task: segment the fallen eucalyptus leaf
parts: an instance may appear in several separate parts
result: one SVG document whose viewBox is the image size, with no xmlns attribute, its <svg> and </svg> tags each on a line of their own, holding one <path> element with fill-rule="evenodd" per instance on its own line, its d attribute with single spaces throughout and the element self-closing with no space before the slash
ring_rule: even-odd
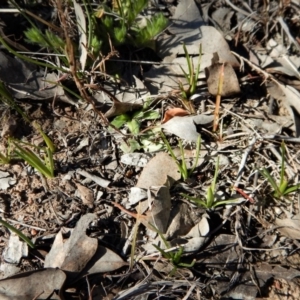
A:
<svg viewBox="0 0 300 300">
<path fill-rule="evenodd" d="M 147 189 L 153 186 L 160 186 L 165 185 L 168 180 L 175 182 L 181 178 L 181 174 L 179 173 L 177 165 L 175 161 L 166 153 L 160 152 L 153 158 L 149 161 L 143 170 L 137 182 L 136 186 L 140 188 Z"/>
<path fill-rule="evenodd" d="M 196 126 L 197 125 L 207 126 L 211 126 L 213 121 L 214 117 L 213 115 L 198 115 L 194 116 L 191 116 L 175 117 L 170 120 L 164 124 L 161 125 L 162 128 L 166 130 L 166 131 L 175 135 L 185 140 L 190 141 L 197 142 L 199 134 L 197 131 Z"/>
<path fill-rule="evenodd" d="M 59 300 L 63 299 L 60 295 L 63 285 L 66 279 L 66 274 L 62 271 L 58 269 L 46 269 L 42 270 L 27 272 L 23 273 L 4 279 L 0 281 L 0 299 L 3 300 L 30 300 L 37 299 L 36 296 L 40 300 L 45 300 L 49 299 L 54 300 Z M 54 292 L 58 290 L 58 294 Z"/>
</svg>

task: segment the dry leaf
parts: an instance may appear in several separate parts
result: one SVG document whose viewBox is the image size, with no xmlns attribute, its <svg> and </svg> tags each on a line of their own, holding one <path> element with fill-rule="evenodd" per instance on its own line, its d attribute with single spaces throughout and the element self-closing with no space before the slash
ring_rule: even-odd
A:
<svg viewBox="0 0 300 300">
<path fill-rule="evenodd" d="M 93 191 L 86 187 L 78 183 L 75 183 L 80 194 L 81 199 L 84 205 L 86 205 L 90 208 L 93 208 L 94 200 L 94 195 Z"/>
<path fill-rule="evenodd" d="M 80 58 L 79 58 L 81 66 L 81 71 L 84 71 L 85 69 L 86 62 L 87 58 L 87 48 L 88 44 L 86 32 L 87 32 L 86 20 L 82 7 L 75 1 L 77 0 L 73 0 L 74 10 L 76 17 L 78 33 L 79 33 L 79 43 L 78 47 L 80 55 Z"/>
<path fill-rule="evenodd" d="M 94 214 L 86 214 L 79 220 L 75 228 L 71 233 L 71 236 L 65 241 L 63 237 L 63 229 L 57 234 L 51 249 L 47 256 L 46 255 L 44 266 L 46 267 L 57 268 L 57 267 L 70 272 L 80 272 L 87 264 L 96 252 L 98 245 L 97 239 L 88 237 L 86 234 L 86 230 L 89 225 L 96 217 Z"/>
<path fill-rule="evenodd" d="M 291 116 L 293 117 L 296 129 L 296 137 L 300 137 L 300 93 L 294 88 L 288 85 L 284 85 L 278 82 L 272 82 L 268 83 L 267 88 L 267 89 L 271 96 L 282 101 L 285 106 L 289 111 Z"/>
<path fill-rule="evenodd" d="M 240 88 L 237 76 L 233 68 L 230 64 L 226 63 L 224 65 L 224 80 L 221 95 L 223 97 L 230 97 L 241 93 Z M 219 62 L 219 58 L 216 52 L 212 60 L 212 65 L 205 70 L 207 81 L 208 89 L 209 93 L 215 96 L 218 94 L 219 83 L 220 73 L 220 69 L 223 64 Z"/>
<path fill-rule="evenodd" d="M 277 229 L 281 234 L 292 239 L 300 239 L 300 219 L 278 219 L 278 217 L 275 221 L 275 223 L 278 227 L 279 226 L 281 227 Z"/>
<path fill-rule="evenodd" d="M 181 178 L 181 174 L 179 173 L 177 165 L 173 159 L 166 153 L 159 152 L 155 157 L 150 160 L 143 170 L 137 182 L 136 186 L 142 188 L 147 189 L 153 186 L 161 186 L 166 184 L 169 179 L 174 182 Z"/>
<path fill-rule="evenodd" d="M 213 121 L 214 117 L 213 115 L 197 115 L 195 116 L 191 116 L 175 117 L 170 120 L 166 123 L 161 125 L 161 127 L 170 133 L 171 133 L 185 140 L 190 141 L 197 142 L 199 135 L 197 131 L 196 125 L 211 126 Z"/>
<path fill-rule="evenodd" d="M 20 299 L 25 300 L 32 300 L 34 299 L 45 300 L 49 299 L 54 300 L 61 300 L 60 292 L 58 296 L 54 291 L 60 291 L 63 285 L 66 279 L 66 274 L 62 271 L 58 269 L 46 269 L 42 270 L 22 273 L 5 279 L 0 281 L 0 300 L 16 300 Z"/>
<path fill-rule="evenodd" d="M 182 116 L 189 115 L 189 112 L 181 108 L 174 108 L 170 109 L 165 112 L 164 119 L 162 120 L 162 124 L 166 123 L 168 121 L 172 118 L 176 116 Z"/>
<path fill-rule="evenodd" d="M 151 209 L 147 211 L 146 215 L 148 218 L 149 222 L 157 228 L 161 233 L 165 233 L 167 231 L 167 227 L 169 220 L 170 213 L 171 207 L 171 198 L 169 190 L 169 187 L 163 186 L 159 186 L 159 187 L 151 189 Z"/>
<path fill-rule="evenodd" d="M 83 274 L 91 274 L 100 273 L 111 272 L 116 270 L 124 266 L 128 265 L 128 263 L 123 261 L 123 259 L 118 255 L 109 249 L 106 248 L 102 246 L 99 246 L 97 250 L 97 251 L 93 257 L 88 263 L 86 267 L 83 271 Z"/>
</svg>

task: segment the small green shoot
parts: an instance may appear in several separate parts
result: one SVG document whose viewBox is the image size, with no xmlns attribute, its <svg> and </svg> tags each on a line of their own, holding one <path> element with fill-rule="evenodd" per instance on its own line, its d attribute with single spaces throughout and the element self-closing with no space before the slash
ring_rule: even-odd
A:
<svg viewBox="0 0 300 300">
<path fill-rule="evenodd" d="M 154 110 L 149 109 L 150 102 L 147 102 L 142 109 L 137 111 L 133 113 L 126 113 L 115 117 L 111 123 L 113 125 L 118 129 L 125 126 L 133 136 L 133 138 L 128 139 L 126 144 L 122 145 L 121 148 L 123 152 L 133 152 L 142 148 L 147 149 L 147 148 L 152 149 L 159 150 L 162 146 L 151 142 L 155 130 L 151 132 L 149 130 L 147 134 L 140 135 L 141 131 L 141 125 L 144 120 L 154 120 L 160 118 L 160 116 L 158 112 Z"/>
<path fill-rule="evenodd" d="M 11 231 L 15 233 L 32 248 L 34 248 L 34 245 L 30 239 L 26 237 L 23 233 L 14 227 L 12 226 L 8 223 L 0 218 L 0 224 L 1 224 Z"/>
<path fill-rule="evenodd" d="M 191 197 L 185 194 L 181 195 L 193 202 L 197 205 L 202 207 L 206 209 L 211 209 L 217 207 L 217 206 L 234 204 L 239 202 L 239 200 L 232 199 L 224 200 L 218 200 L 216 196 L 215 197 L 216 191 L 216 187 L 217 179 L 219 171 L 219 158 L 218 156 L 216 163 L 215 171 L 213 180 L 207 191 L 206 198 L 202 199 Z"/>
<path fill-rule="evenodd" d="M 15 140 L 11 140 L 11 141 L 15 148 L 14 152 L 17 156 L 21 158 L 47 178 L 54 178 L 54 169 L 53 154 L 50 149 L 46 147 L 43 149 L 45 153 L 40 155 L 40 156 L 31 150 L 22 146 L 22 144 L 28 144 L 23 142 Z M 42 150 L 42 149 L 30 144 L 28 145 L 37 149 Z M 44 156 L 44 158 L 41 157 Z"/>
<path fill-rule="evenodd" d="M 0 153 L 0 164 L 9 164 L 11 160 L 10 157 L 9 152 L 7 155 Z"/>
<path fill-rule="evenodd" d="M 260 174 L 266 178 L 269 182 L 273 189 L 273 195 L 275 199 L 279 200 L 283 199 L 290 200 L 287 196 L 287 195 L 296 191 L 300 188 L 300 184 L 289 186 L 289 181 L 286 179 L 285 174 L 285 150 L 286 152 L 284 140 L 283 142 L 282 140 L 281 147 L 282 157 L 281 164 L 280 181 L 276 183 L 276 180 L 269 172 L 266 168 L 259 170 Z"/>
<path fill-rule="evenodd" d="M 187 63 L 188 69 L 188 73 L 180 66 L 181 69 L 189 85 L 187 89 L 185 89 L 182 83 L 183 82 L 179 82 L 179 87 L 181 91 L 182 96 L 183 104 L 187 109 L 193 113 L 195 112 L 194 108 L 188 100 L 191 96 L 195 94 L 200 71 L 201 60 L 202 50 L 202 46 L 200 45 L 199 49 L 199 53 L 197 67 L 195 72 L 194 68 L 193 59 L 189 54 L 186 46 L 183 42 L 183 47 Z"/>
<path fill-rule="evenodd" d="M 154 247 L 161 253 L 164 258 L 169 260 L 173 266 L 173 270 L 171 271 L 169 275 L 173 276 L 177 270 L 177 268 L 184 267 L 189 268 L 193 267 L 196 261 L 195 259 L 190 263 L 184 263 L 180 260 L 182 260 L 182 256 L 184 249 L 184 247 L 180 246 L 176 252 L 168 251 L 166 251 L 158 246 L 153 244 Z M 149 224 L 154 231 L 158 233 L 161 238 L 167 249 L 170 249 L 171 247 L 170 243 L 168 242 L 164 236 L 156 227 L 149 223 Z"/>
<path fill-rule="evenodd" d="M 188 169 L 185 159 L 184 149 L 181 140 L 179 140 L 179 146 L 181 154 L 181 160 L 178 160 L 173 151 L 171 147 L 164 134 L 161 131 L 161 136 L 168 151 L 173 159 L 176 163 L 178 167 L 180 173 L 183 179 L 183 180 L 187 180 L 191 175 L 194 171 L 197 166 L 199 158 L 201 146 L 201 136 L 198 137 L 196 145 L 196 157 L 193 165 L 191 169 Z"/>
<path fill-rule="evenodd" d="M 39 124 L 34 122 L 33 125 L 41 134 L 46 144 L 46 147 L 38 147 L 34 145 L 27 143 L 11 138 L 9 138 L 9 144 L 14 146 L 13 153 L 18 157 L 24 160 L 30 165 L 37 170 L 43 175 L 48 178 L 54 178 L 54 169 L 53 152 L 56 150 L 52 142 L 46 134 L 42 130 Z M 30 148 L 33 148 L 39 152 L 38 154 L 31 150 Z"/>
</svg>

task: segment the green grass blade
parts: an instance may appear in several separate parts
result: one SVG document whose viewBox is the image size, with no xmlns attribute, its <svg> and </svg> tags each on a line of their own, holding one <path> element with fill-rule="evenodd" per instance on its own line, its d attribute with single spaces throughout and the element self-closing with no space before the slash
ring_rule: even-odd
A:
<svg viewBox="0 0 300 300">
<path fill-rule="evenodd" d="M 280 188 L 283 184 L 285 179 L 284 178 L 284 174 L 285 168 L 284 170 L 285 156 L 285 145 L 284 141 L 282 141 L 281 146 L 282 156 L 281 167 L 280 182 Z"/>
<path fill-rule="evenodd" d="M 17 52 L 10 47 L 0 35 L 0 42 L 10 53 L 14 54 L 14 55 L 22 60 L 44 67 L 52 69 L 57 70 L 64 72 L 66 72 L 66 70 L 62 68 L 54 66 L 50 64 L 44 63 L 30 58 L 24 55 L 22 55 Z"/>
<path fill-rule="evenodd" d="M 187 50 L 185 43 L 183 43 L 183 47 L 187 63 L 189 72 L 187 73 L 189 73 L 189 77 L 188 81 L 190 84 L 190 80 L 192 76 L 193 72 L 192 64 L 191 62 L 191 58 Z"/>
<path fill-rule="evenodd" d="M 273 188 L 275 192 L 279 195 L 280 195 L 280 191 L 278 186 L 277 185 L 275 181 L 266 168 L 261 169 L 263 170 L 259 170 L 259 171 L 269 182 Z"/>
<path fill-rule="evenodd" d="M 49 150 L 53 153 L 55 152 L 55 147 L 53 143 L 49 137 L 45 134 L 41 128 L 41 127 L 35 120 L 32 124 L 35 129 L 39 131 L 39 132 L 42 136 Z"/>
<path fill-rule="evenodd" d="M 189 82 L 189 77 L 188 73 L 186 73 L 184 69 L 180 66 L 181 69 L 187 81 Z"/>
<path fill-rule="evenodd" d="M 240 202 L 240 200 L 236 199 L 232 199 L 228 200 L 224 200 L 215 202 L 212 207 L 215 207 L 225 205 L 239 204 Z"/>
<path fill-rule="evenodd" d="M 16 142 L 14 142 L 14 146 L 19 150 L 15 150 L 16 155 L 17 155 L 27 162 L 30 165 L 37 170 L 42 174 L 47 177 L 52 178 L 53 176 L 53 174 L 51 172 L 40 158 L 32 151 L 19 146 Z"/>
<path fill-rule="evenodd" d="M 197 140 L 196 147 L 196 158 L 192 167 L 190 171 L 190 175 L 189 173 L 190 176 L 194 171 L 198 164 L 199 158 L 201 147 L 201 136 L 199 135 Z"/>
<path fill-rule="evenodd" d="M 183 193 L 181 195 L 191 201 L 195 203 L 196 205 L 201 206 L 205 208 L 209 208 L 207 206 L 207 203 L 204 201 L 197 198 L 194 198 L 187 195 Z"/>
<path fill-rule="evenodd" d="M 207 191 L 207 202 L 206 204 L 207 208 L 212 208 L 214 203 L 214 192 L 212 186 L 210 186 Z"/>
<path fill-rule="evenodd" d="M 10 157 L 8 155 L 6 156 L 1 153 L 0 154 L 0 164 L 9 164 L 10 162 Z"/>
<path fill-rule="evenodd" d="M 299 189 L 300 189 L 300 184 L 298 184 L 293 186 L 292 186 L 286 189 L 283 194 L 286 195 L 296 191 Z"/>
<path fill-rule="evenodd" d="M 20 231 L 14 227 L 12 226 L 8 223 L 0 218 L 0 224 L 1 224 L 10 230 L 15 233 L 25 242 L 32 248 L 34 248 L 35 247 L 31 240 L 28 238 Z"/>
<path fill-rule="evenodd" d="M 186 180 L 187 179 L 189 174 L 188 175 L 188 171 L 185 159 L 184 151 L 183 146 L 181 140 L 179 140 L 179 144 L 181 156 L 181 165 L 180 163 L 181 167 L 181 174 L 184 180 Z"/>
<path fill-rule="evenodd" d="M 216 162 L 214 177 L 211 185 L 212 191 L 214 193 L 215 193 L 215 189 L 218 175 L 219 169 L 219 157 L 218 155 Z"/>
</svg>

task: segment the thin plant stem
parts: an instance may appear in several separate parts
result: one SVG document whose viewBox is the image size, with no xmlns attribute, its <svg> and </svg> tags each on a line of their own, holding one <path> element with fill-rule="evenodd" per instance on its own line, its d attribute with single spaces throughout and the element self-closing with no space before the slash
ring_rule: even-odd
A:
<svg viewBox="0 0 300 300">
<path fill-rule="evenodd" d="M 221 100 L 221 96 L 223 87 L 224 77 L 224 63 L 223 63 L 220 69 L 218 87 L 218 92 L 216 98 L 216 104 L 214 114 L 213 130 L 214 132 L 217 130 L 219 121 L 219 112 Z"/>
</svg>

